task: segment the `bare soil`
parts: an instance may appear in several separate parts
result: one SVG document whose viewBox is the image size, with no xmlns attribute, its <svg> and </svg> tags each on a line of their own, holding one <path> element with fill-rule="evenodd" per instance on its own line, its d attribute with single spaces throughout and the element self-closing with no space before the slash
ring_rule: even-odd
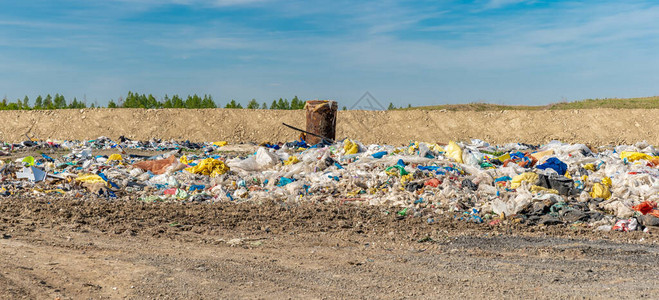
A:
<svg viewBox="0 0 659 300">
<path fill-rule="evenodd" d="M 300 206 L 273 203 L 251 204 L 196 204 L 125 202 L 85 199 L 0 198 L 0 266 L 0 293 L 4 298 L 51 299 L 118 298 L 141 299 L 201 299 L 251 298 L 268 299 L 294 298 L 315 299 L 348 298 L 581 298 L 655 298 L 659 293 L 659 237 L 659 231 L 624 233 L 604 233 L 577 226 L 530 227 L 510 223 L 494 226 L 459 221 L 452 216 L 439 216 L 431 224 L 424 219 L 397 216 L 394 208 L 367 207 L 352 203 L 336 204 L 311 203 Z"/>
<path fill-rule="evenodd" d="M 654 145 L 659 145 L 659 109 L 590 109 L 586 110 L 492 111 L 426 111 L 418 110 L 396 111 L 339 111 L 337 119 L 337 138 L 352 138 L 367 143 L 403 144 L 413 140 L 432 142 L 444 142 L 477 138 L 496 144 L 514 142 L 540 144 L 556 139 L 566 142 L 598 145 L 632 143 L 645 140 Z M 277 142 L 291 141 L 298 137 L 298 132 L 282 126 L 282 122 L 301 128 L 305 127 L 305 111 L 229 109 L 205 109 L 201 110 L 173 109 L 148 110 L 142 109 L 94 109 L 74 110 L 45 111 L 0 111 L 0 141 L 24 141 L 27 135 L 41 139 L 70 139 L 85 140 L 105 136 L 115 139 L 122 135 L 134 139 L 146 140 L 156 138 L 198 141 L 212 141 L 225 140 L 233 143 L 262 142 L 266 141 Z"/>
</svg>

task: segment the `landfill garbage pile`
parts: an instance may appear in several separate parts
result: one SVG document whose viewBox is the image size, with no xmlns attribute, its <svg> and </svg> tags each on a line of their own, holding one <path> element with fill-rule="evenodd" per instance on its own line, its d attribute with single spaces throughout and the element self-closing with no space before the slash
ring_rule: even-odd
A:
<svg viewBox="0 0 659 300">
<path fill-rule="evenodd" d="M 2 150 L 5 154 L 29 147 L 62 149 L 68 153 L 57 158 L 43 154 L 0 162 L 0 196 L 36 194 L 132 200 L 152 202 L 216 202 L 275 201 L 291 203 L 308 202 L 328 202 L 400 207 L 395 213 L 402 217 L 421 217 L 432 223 L 437 215 L 450 214 L 463 221 L 495 225 L 504 220 L 532 225 L 578 224 L 596 230 L 635 231 L 659 225 L 659 152 L 646 142 L 612 147 L 591 148 L 582 144 L 567 144 L 555 141 L 539 146 L 516 143 L 496 146 L 477 139 L 466 142 L 450 142 L 445 145 L 412 141 L 408 146 L 367 145 L 348 139 L 332 144 L 308 145 L 303 141 L 276 144 L 262 143 L 255 152 L 246 154 L 217 151 L 226 146 L 228 142 L 196 143 L 153 140 L 149 142 L 132 141 L 124 138 L 117 141 L 102 137 L 93 141 L 79 142 L 72 141 L 26 142 L 19 144 L 5 144 Z M 164 152 L 153 156 L 126 154 L 125 149 L 154 150 Z M 109 155 L 93 155 L 99 149 L 115 149 L 116 153 Z"/>
</svg>

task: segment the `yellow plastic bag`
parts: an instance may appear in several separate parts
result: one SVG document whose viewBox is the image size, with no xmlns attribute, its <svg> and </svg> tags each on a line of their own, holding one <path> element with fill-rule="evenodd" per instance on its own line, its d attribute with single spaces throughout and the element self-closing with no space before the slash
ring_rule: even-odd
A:
<svg viewBox="0 0 659 300">
<path fill-rule="evenodd" d="M 99 175 L 91 174 L 85 174 L 81 175 L 78 175 L 78 178 L 77 176 L 76 181 L 79 181 L 85 183 L 106 183 Z"/>
<path fill-rule="evenodd" d="M 213 145 L 218 147 L 222 147 L 227 145 L 229 143 L 226 141 L 217 141 L 219 142 L 214 142 Z"/>
<path fill-rule="evenodd" d="M 188 165 L 194 161 L 195 160 L 188 160 L 186 155 L 182 155 L 184 156 L 181 156 L 179 160 L 180 162 L 180 163 Z"/>
<path fill-rule="evenodd" d="M 430 143 L 429 147 L 432 151 L 441 152 L 445 152 L 444 148 L 443 148 L 437 144 L 435 143 L 431 144 Z"/>
<path fill-rule="evenodd" d="M 551 189 L 535 185 L 533 185 L 530 190 L 533 193 L 537 193 L 543 191 L 549 193 L 555 194 L 559 194 L 558 190 L 554 189 Z"/>
<path fill-rule="evenodd" d="M 401 184 L 404 185 L 408 182 L 409 182 L 413 179 L 413 175 L 411 174 L 407 174 L 409 175 L 405 175 L 401 176 Z"/>
<path fill-rule="evenodd" d="M 295 156 L 289 156 L 289 157 L 285 162 L 284 160 L 284 165 L 292 165 L 300 162 L 299 159 Z"/>
<path fill-rule="evenodd" d="M 514 177 L 511 181 L 510 188 L 514 189 L 519 188 L 522 184 L 524 182 L 529 182 L 533 183 L 537 182 L 539 176 L 535 173 L 531 172 L 527 172 L 522 174 L 521 174 Z"/>
<path fill-rule="evenodd" d="M 599 183 L 595 183 L 590 194 L 592 198 L 602 198 L 606 200 L 610 198 L 611 197 L 611 193 L 606 185 Z"/>
<path fill-rule="evenodd" d="M 628 162 L 633 162 L 637 160 L 652 160 L 654 157 L 645 153 L 635 152 L 624 151 L 620 153 L 620 158 L 623 159 L 627 159 Z"/>
<path fill-rule="evenodd" d="M 411 145 L 409 146 L 408 150 L 408 154 L 413 154 L 418 150 L 418 146 L 419 142 L 417 141 L 416 141 Z"/>
<path fill-rule="evenodd" d="M 208 158 L 203 160 L 196 166 L 191 167 L 184 169 L 190 173 L 206 175 L 208 176 L 215 177 L 221 175 L 229 171 L 230 169 L 223 161 L 211 158 Z"/>
<path fill-rule="evenodd" d="M 106 163 L 110 163 L 114 161 L 118 161 L 120 162 L 124 160 L 120 154 L 111 154 L 106 162 Z"/>
<path fill-rule="evenodd" d="M 602 180 L 602 184 L 606 185 L 604 186 L 610 187 L 612 186 L 612 182 L 611 178 L 607 177 L 604 177 Z"/>
<path fill-rule="evenodd" d="M 359 147 L 357 143 L 355 143 L 348 139 L 346 139 L 344 143 L 344 151 L 346 155 L 359 153 L 358 152 L 359 150 Z"/>
<path fill-rule="evenodd" d="M 595 165 L 593 163 L 589 163 L 587 164 L 586 164 L 582 167 L 586 170 L 595 171 Z"/>
<path fill-rule="evenodd" d="M 445 149 L 446 151 L 446 155 L 454 160 L 458 163 L 463 163 L 462 154 L 462 150 L 458 144 L 451 140 Z"/>
</svg>

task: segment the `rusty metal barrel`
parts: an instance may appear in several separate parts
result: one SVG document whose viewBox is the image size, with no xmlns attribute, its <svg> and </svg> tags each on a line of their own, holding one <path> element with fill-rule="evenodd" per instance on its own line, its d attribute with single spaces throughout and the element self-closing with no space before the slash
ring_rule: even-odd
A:
<svg viewBox="0 0 659 300">
<path fill-rule="evenodd" d="M 305 103 L 306 117 L 306 131 L 329 139 L 334 140 L 336 132 L 336 118 L 338 105 L 336 101 L 328 100 L 310 100 Z M 306 142 L 311 145 L 319 143 L 322 139 L 319 137 L 307 134 L 306 137 Z"/>
</svg>

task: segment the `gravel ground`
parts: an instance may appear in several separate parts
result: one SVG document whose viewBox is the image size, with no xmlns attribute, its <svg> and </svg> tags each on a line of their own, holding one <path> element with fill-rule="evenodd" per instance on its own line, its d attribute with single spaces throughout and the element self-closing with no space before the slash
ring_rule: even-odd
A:
<svg viewBox="0 0 659 300">
<path fill-rule="evenodd" d="M 3 267 L 0 276 L 0 294 L 6 298 L 51 298 L 71 299 L 94 298 L 166 299 L 231 298 L 291 298 L 320 299 L 343 298 L 428 298 L 453 297 L 486 298 L 655 298 L 659 293 L 659 265 L 659 231 L 654 228 L 648 233 L 593 232 L 590 228 L 571 226 L 528 226 L 504 222 L 496 226 L 474 224 L 457 220 L 450 216 L 438 217 L 432 225 L 421 219 L 400 217 L 388 212 L 394 209 L 359 206 L 355 204 L 307 204 L 300 206 L 270 203 L 254 204 L 200 204 L 121 202 L 88 199 L 9 197 L 0 199 L 0 263 Z"/>
</svg>

